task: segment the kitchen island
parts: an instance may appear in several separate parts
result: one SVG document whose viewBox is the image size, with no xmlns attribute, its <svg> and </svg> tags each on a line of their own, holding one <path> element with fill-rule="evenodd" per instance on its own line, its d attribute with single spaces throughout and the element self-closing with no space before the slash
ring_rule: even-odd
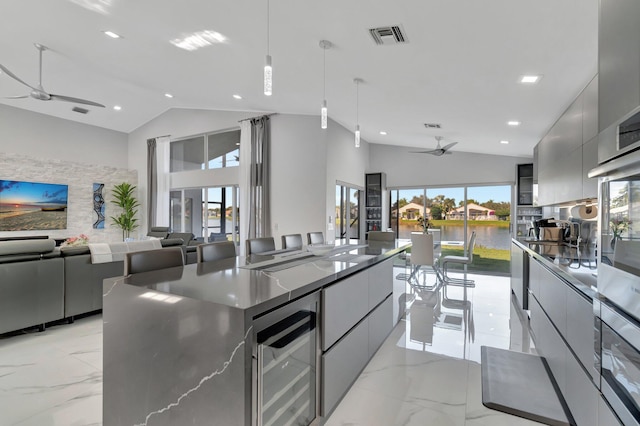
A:
<svg viewBox="0 0 640 426">
<path fill-rule="evenodd" d="M 393 259 L 411 245 L 406 239 L 393 242 L 363 242 L 356 245 L 340 244 L 328 255 L 316 257 L 307 252 L 292 252 L 271 256 L 238 257 L 221 261 L 197 264 L 105 280 L 103 302 L 104 338 L 103 425 L 174 425 L 191 424 L 234 425 L 281 424 L 280 420 L 288 416 L 298 424 L 330 413 L 393 327 Z"/>
</svg>

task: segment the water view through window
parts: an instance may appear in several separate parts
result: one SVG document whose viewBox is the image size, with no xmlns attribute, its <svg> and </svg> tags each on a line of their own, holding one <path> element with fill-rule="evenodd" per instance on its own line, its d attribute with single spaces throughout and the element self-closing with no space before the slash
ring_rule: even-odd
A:
<svg viewBox="0 0 640 426">
<path fill-rule="evenodd" d="M 442 255 L 465 255 L 468 242 L 472 232 L 476 232 L 473 263 L 468 267 L 468 271 L 499 273 L 509 274 L 510 268 L 510 219 L 512 190 L 510 185 L 477 186 L 442 188 L 397 189 L 391 191 L 391 209 L 390 213 L 392 229 L 397 232 L 398 238 L 410 238 L 412 232 L 422 232 L 424 223 L 430 228 L 439 230 L 442 243 L 441 250 Z"/>
</svg>

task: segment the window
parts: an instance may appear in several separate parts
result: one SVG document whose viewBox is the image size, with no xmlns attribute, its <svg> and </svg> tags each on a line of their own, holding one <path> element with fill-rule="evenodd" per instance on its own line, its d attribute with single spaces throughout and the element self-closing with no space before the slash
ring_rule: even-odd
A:
<svg viewBox="0 0 640 426">
<path fill-rule="evenodd" d="M 228 167 L 235 167 L 239 166 L 239 158 L 240 130 L 232 130 L 230 131 L 218 132 L 172 141 L 170 145 L 170 172 L 178 172 L 196 170 L 214 169 Z"/>
<path fill-rule="evenodd" d="M 427 219 L 430 227 L 438 230 L 441 242 L 441 251 L 443 255 L 465 255 L 471 232 L 476 232 L 476 243 L 474 253 L 477 257 L 467 270 L 475 272 L 490 272 L 496 274 L 508 274 L 510 270 L 510 218 L 512 189 L 510 185 L 493 185 L 489 186 L 468 186 L 436 188 L 391 189 L 390 206 L 391 227 L 399 238 L 410 238 L 412 232 L 422 232 L 422 222 Z"/>
</svg>

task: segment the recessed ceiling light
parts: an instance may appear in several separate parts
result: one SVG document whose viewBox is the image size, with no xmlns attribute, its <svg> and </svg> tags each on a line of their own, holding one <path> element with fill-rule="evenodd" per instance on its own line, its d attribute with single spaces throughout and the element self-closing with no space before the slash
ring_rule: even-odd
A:
<svg viewBox="0 0 640 426">
<path fill-rule="evenodd" d="M 518 121 L 509 121 L 506 123 L 510 126 L 519 126 L 521 123 Z"/>
<path fill-rule="evenodd" d="M 215 31 L 205 30 L 203 31 L 197 32 L 183 37 L 171 40 L 171 44 L 186 50 L 191 51 L 217 43 L 223 43 L 227 41 L 227 38 L 223 35 Z"/>
<path fill-rule="evenodd" d="M 522 75 L 519 81 L 520 83 L 529 84 L 533 84 L 538 83 L 542 76 L 538 75 Z"/>
<path fill-rule="evenodd" d="M 165 93 L 164 96 L 168 98 L 173 98 L 173 95 L 169 93 Z"/>
<path fill-rule="evenodd" d="M 118 105 L 115 105 L 113 108 L 114 110 L 119 111 L 123 108 L 122 107 Z"/>
<path fill-rule="evenodd" d="M 380 133 L 379 131 L 380 135 L 387 135 L 387 132 L 385 131 L 380 131 Z"/>
<path fill-rule="evenodd" d="M 509 144 L 509 141 L 507 140 L 501 140 L 500 143 L 503 144 Z"/>
<path fill-rule="evenodd" d="M 122 37 L 118 34 L 114 32 L 110 31 L 103 31 L 103 33 L 109 37 L 113 38 L 114 39 L 118 39 Z"/>
<path fill-rule="evenodd" d="M 240 100 L 243 99 L 241 95 L 235 94 L 234 93 L 233 98 Z"/>
</svg>

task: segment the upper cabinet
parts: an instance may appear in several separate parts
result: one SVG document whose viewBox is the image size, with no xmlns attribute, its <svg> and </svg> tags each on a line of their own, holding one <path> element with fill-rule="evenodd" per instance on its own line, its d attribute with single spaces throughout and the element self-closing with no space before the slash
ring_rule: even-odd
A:
<svg viewBox="0 0 640 426">
<path fill-rule="evenodd" d="M 596 76 L 563 114 L 536 147 L 534 151 L 535 167 L 537 173 L 538 191 L 538 205 L 549 205 L 597 197 L 597 180 L 591 180 L 586 177 L 588 171 L 597 165 L 598 95 L 598 77 Z"/>
<path fill-rule="evenodd" d="M 640 14 L 640 0 L 600 0 L 599 45 L 599 125 L 599 132 L 603 131 L 627 114 L 640 105 L 640 26 L 637 21 Z"/>
</svg>

